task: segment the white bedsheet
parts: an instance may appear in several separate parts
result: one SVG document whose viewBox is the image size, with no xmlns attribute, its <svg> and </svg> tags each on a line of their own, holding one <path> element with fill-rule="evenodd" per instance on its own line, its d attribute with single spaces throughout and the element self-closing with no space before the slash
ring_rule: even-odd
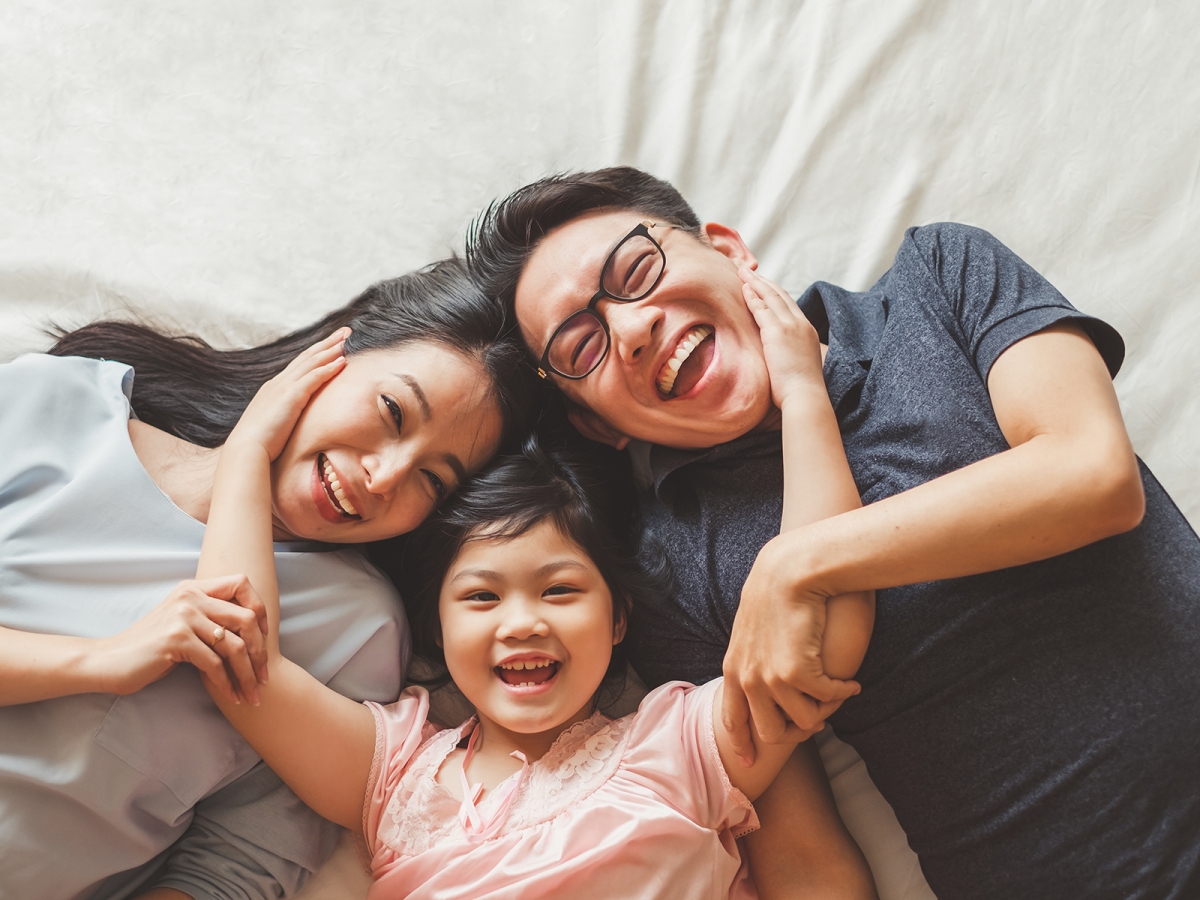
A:
<svg viewBox="0 0 1200 900">
<path fill-rule="evenodd" d="M 546 172 L 619 163 L 636 164 L 674 182 L 705 217 L 739 227 L 769 274 L 796 292 L 816 278 L 862 289 L 886 268 L 906 226 L 948 218 L 987 227 L 1043 272 L 1080 308 L 1111 321 L 1127 339 L 1127 362 L 1116 384 L 1134 444 L 1194 524 L 1200 523 L 1199 302 L 1200 66 L 1194 64 L 1200 5 L 1189 2 L 866 0 L 788 2 L 419 0 L 171 3 L 158 0 L 81 0 L 72 4 L 19 1 L 0 6 L 0 360 L 49 344 L 39 330 L 51 317 L 68 325 L 127 308 L 226 343 L 243 343 L 311 320 L 369 284 L 460 248 L 462 232 L 486 201 Z M 885 805 L 848 749 L 830 744 L 825 752 L 843 814 L 868 853 L 886 900 L 930 896 Z M 307 900 L 362 896 L 348 847 L 306 892 Z"/>
</svg>

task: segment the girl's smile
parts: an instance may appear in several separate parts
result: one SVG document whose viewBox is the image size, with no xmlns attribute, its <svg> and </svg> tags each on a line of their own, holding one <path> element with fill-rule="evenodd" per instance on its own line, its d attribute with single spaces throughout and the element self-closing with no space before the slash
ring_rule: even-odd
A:
<svg viewBox="0 0 1200 900">
<path fill-rule="evenodd" d="M 565 727 L 591 714 L 593 698 L 606 673 L 614 646 L 624 635 L 624 621 L 615 621 L 612 594 L 595 564 L 579 546 L 563 536 L 551 521 L 543 520 L 518 537 L 507 539 L 477 538 L 466 543 L 445 576 L 438 602 L 446 665 L 457 686 L 477 710 L 487 741 L 509 743 L 535 760 Z"/>
</svg>

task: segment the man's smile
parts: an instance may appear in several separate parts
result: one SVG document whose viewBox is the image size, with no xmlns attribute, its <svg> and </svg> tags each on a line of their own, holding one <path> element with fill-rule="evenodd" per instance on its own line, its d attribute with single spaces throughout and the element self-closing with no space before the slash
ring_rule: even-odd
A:
<svg viewBox="0 0 1200 900">
<path fill-rule="evenodd" d="M 660 394 L 669 397 L 679 388 L 678 393 L 686 393 L 696 383 L 711 358 L 711 352 L 698 354 L 694 352 L 705 340 L 711 337 L 714 331 L 711 325 L 697 325 L 690 328 L 678 342 L 674 350 L 658 371 L 656 385 Z"/>
</svg>

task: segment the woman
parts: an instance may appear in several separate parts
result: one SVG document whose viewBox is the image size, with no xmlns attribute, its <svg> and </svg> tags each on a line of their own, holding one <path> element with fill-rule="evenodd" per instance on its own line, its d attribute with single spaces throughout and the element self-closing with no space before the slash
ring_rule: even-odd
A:
<svg viewBox="0 0 1200 900">
<path fill-rule="evenodd" d="M 195 573 L 220 447 L 256 390 L 307 346 L 349 325 L 344 360 L 329 383 L 310 400 L 272 470 L 273 524 L 283 598 L 280 640 L 306 669 L 349 697 L 389 701 L 398 694 L 408 650 L 407 627 L 394 589 L 358 553 L 329 546 L 377 541 L 411 531 L 467 473 L 487 460 L 521 422 L 520 349 L 503 338 L 503 317 L 478 293 L 455 260 L 378 285 L 314 325 L 260 348 L 218 353 L 197 340 L 167 338 L 143 326 L 102 322 L 63 336 L 48 356 L 27 356 L 0 368 L 0 896 L 76 897 L 223 896 L 232 888 L 273 897 L 296 888 L 336 836 L 285 789 L 221 717 L 186 660 L 214 676 L 231 695 L 254 703 L 264 663 L 261 608 L 234 579 L 177 584 Z"/>
</svg>

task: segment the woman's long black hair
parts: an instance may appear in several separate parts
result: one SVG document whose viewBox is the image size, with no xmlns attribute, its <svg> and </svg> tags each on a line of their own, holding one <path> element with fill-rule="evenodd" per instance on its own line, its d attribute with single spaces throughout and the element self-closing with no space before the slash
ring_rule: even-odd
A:
<svg viewBox="0 0 1200 900">
<path fill-rule="evenodd" d="M 450 682 L 440 639 L 439 598 L 443 579 L 464 545 L 473 540 L 518 538 L 543 521 L 550 522 L 589 556 L 606 582 L 614 602 L 614 622 L 623 618 L 628 626 L 631 613 L 646 597 L 671 590 L 671 578 L 665 555 L 650 562 L 639 561 L 636 546 L 638 523 L 636 502 L 629 477 L 614 477 L 616 451 L 578 441 L 573 446 L 548 449 L 530 437 L 519 454 L 503 456 L 468 482 L 409 537 L 403 555 L 400 579 L 409 614 L 414 653 L 430 676 L 419 680 L 433 688 Z M 597 707 L 612 703 L 622 692 L 627 662 L 623 644 L 617 644 L 595 703 Z"/>
<path fill-rule="evenodd" d="M 460 259 L 446 259 L 415 272 L 374 284 L 345 306 L 312 324 L 259 347 L 218 351 L 198 337 L 168 335 L 142 324 L 120 321 L 100 321 L 69 332 L 59 332 L 51 354 L 109 359 L 133 366 L 135 376 L 131 404 L 138 419 L 204 448 L 222 445 L 258 389 L 305 349 L 346 324 L 354 330 L 345 343 L 345 355 L 372 349 L 387 349 L 418 341 L 435 342 L 478 362 L 487 373 L 505 426 L 502 447 L 526 431 L 534 391 L 529 386 L 533 375 L 523 362 L 524 352 L 500 305 L 486 298 L 470 279 Z"/>
</svg>

